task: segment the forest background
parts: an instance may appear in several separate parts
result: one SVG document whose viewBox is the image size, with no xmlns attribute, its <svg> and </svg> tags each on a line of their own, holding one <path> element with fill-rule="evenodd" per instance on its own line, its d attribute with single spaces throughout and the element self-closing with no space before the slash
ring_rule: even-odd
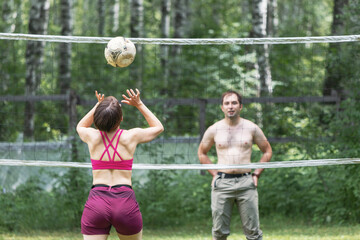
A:
<svg viewBox="0 0 360 240">
<path fill-rule="evenodd" d="M 200 114 L 197 105 L 172 105 L 167 102 L 174 99 L 200 99 L 219 98 L 222 92 L 229 89 L 238 90 L 245 98 L 282 97 L 318 97 L 335 96 L 341 100 L 335 103 L 315 102 L 246 103 L 241 116 L 259 124 L 272 144 L 274 155 L 273 161 L 286 161 L 302 159 L 358 158 L 360 133 L 360 49 L 359 42 L 273 45 L 199 45 L 193 46 L 138 44 L 135 62 L 125 69 L 113 68 L 105 63 L 103 44 L 57 43 L 26 41 L 0 40 L 0 88 L 1 104 L 0 141 L 7 146 L 17 143 L 58 142 L 73 141 L 70 155 L 61 155 L 63 161 L 88 161 L 83 145 L 75 135 L 74 125 L 92 106 L 81 102 L 94 101 L 94 90 L 118 97 L 128 88 L 140 88 L 143 99 L 153 103 L 150 107 L 166 126 L 162 139 L 183 137 L 199 139 L 203 131 L 198 121 Z M 235 1 L 203 0 L 199 1 L 179 0 L 108 0 L 40 0 L 36 1 L 0 0 L 1 12 L 0 32 L 54 35 L 106 37 L 123 36 L 133 38 L 245 38 L 355 35 L 360 32 L 360 2 L 356 0 L 273 0 Z M 357 165 L 268 169 L 261 177 L 258 189 L 261 217 L 277 216 L 319 223 L 342 224 L 360 222 L 360 171 Z M 14 186 L 1 186 L 3 190 L 0 196 L 0 231 L 78 229 L 82 211 L 91 183 L 89 171 L 74 168 L 58 173 L 45 169 Z M 210 176 L 196 171 L 173 171 L 146 171 L 146 181 L 134 173 L 134 186 L 146 226 L 158 227 L 210 220 Z M 188 158 L 187 163 L 197 163 L 196 154 L 185 147 L 175 155 L 167 154 L 164 145 L 145 145 L 142 151 L 151 163 L 174 163 L 179 158 Z M 124 106 L 125 116 L 123 128 L 145 125 L 144 121 L 134 109 Z M 206 104 L 206 128 L 223 117 L 219 105 Z M 75 118 L 71 113 L 70 105 L 51 97 L 60 94 L 72 94 L 77 102 Z M 50 96 L 50 100 L 38 101 L 12 101 L 10 96 Z M 7 167 L 6 171 L 7 181 L 18 176 L 19 169 L 25 172 L 24 167 Z M 3 158 L 22 158 L 16 151 L 8 147 L 1 152 Z M 259 161 L 259 151 L 254 146 L 253 161 Z M 47 156 L 47 160 L 52 160 L 56 154 Z M 51 188 L 47 183 L 51 177 Z"/>
</svg>

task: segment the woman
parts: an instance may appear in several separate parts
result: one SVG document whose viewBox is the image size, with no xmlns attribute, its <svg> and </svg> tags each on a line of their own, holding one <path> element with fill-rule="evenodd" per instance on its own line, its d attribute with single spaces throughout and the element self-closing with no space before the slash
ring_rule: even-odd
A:
<svg viewBox="0 0 360 240">
<path fill-rule="evenodd" d="M 120 129 L 120 122 L 123 120 L 121 106 L 116 98 L 111 96 L 104 98 L 104 96 L 95 92 L 98 102 L 80 121 L 76 128 L 81 140 L 88 144 L 93 171 L 93 185 L 86 203 L 84 209 L 81 221 L 81 230 L 85 240 L 106 240 L 113 225 L 116 229 L 119 239 L 123 240 L 137 240 L 142 238 L 142 217 L 133 191 L 131 185 L 131 181 L 133 157 L 136 147 L 140 143 L 150 142 L 164 130 L 163 126 L 156 116 L 146 107 L 140 99 L 140 92 L 136 88 L 136 93 L 131 89 L 127 91 L 128 96 L 122 95 L 124 99 L 120 102 L 136 107 L 145 118 L 150 127 L 144 128 L 135 128 L 128 130 Z M 97 129 L 90 127 L 93 123 Z"/>
</svg>

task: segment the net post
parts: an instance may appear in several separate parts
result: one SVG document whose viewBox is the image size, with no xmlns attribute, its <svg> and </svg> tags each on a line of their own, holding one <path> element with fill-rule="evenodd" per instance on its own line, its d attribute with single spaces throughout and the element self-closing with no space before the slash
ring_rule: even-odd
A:
<svg viewBox="0 0 360 240">
<path fill-rule="evenodd" d="M 199 134 L 200 136 L 199 141 L 199 145 L 201 141 L 204 134 L 206 130 L 206 110 L 207 100 L 205 99 L 198 99 L 199 101 L 199 109 L 200 107 L 199 116 Z M 206 170 L 200 170 L 200 174 L 203 175 L 207 174 L 206 173 Z"/>
<path fill-rule="evenodd" d="M 68 106 L 69 124 L 68 133 L 70 140 L 71 155 L 71 159 L 78 159 L 78 156 L 76 144 L 75 132 L 77 121 L 77 111 L 76 107 L 78 102 L 77 100 L 78 98 L 74 90 L 71 89 L 67 91 L 68 102 Z"/>
<path fill-rule="evenodd" d="M 207 103 L 206 99 L 199 99 L 199 109 L 200 107 L 199 116 L 199 128 L 200 140 L 201 140 L 204 133 L 206 129 L 205 123 L 206 121 L 206 107 Z"/>
</svg>

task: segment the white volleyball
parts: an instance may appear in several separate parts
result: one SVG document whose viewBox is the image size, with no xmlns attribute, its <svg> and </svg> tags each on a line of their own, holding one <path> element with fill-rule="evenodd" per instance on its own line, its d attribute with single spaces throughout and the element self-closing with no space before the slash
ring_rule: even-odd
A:
<svg viewBox="0 0 360 240">
<path fill-rule="evenodd" d="M 104 54 L 106 59 L 108 63 L 109 64 L 114 67 L 121 67 L 121 68 L 129 66 L 134 60 L 135 59 L 136 51 L 135 45 L 128 39 L 123 37 L 115 37 L 109 41 L 106 48 L 105 49 Z"/>
</svg>

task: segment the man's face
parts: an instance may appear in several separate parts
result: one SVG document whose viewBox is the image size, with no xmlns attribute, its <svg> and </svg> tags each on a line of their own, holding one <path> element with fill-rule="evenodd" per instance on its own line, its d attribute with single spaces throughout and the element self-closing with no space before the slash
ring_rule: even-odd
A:
<svg viewBox="0 0 360 240">
<path fill-rule="evenodd" d="M 231 118 L 229 119 L 238 117 L 242 108 L 242 106 L 239 102 L 237 96 L 234 94 L 228 94 L 224 97 L 223 102 L 221 108 L 224 113 L 226 117 Z"/>
</svg>

